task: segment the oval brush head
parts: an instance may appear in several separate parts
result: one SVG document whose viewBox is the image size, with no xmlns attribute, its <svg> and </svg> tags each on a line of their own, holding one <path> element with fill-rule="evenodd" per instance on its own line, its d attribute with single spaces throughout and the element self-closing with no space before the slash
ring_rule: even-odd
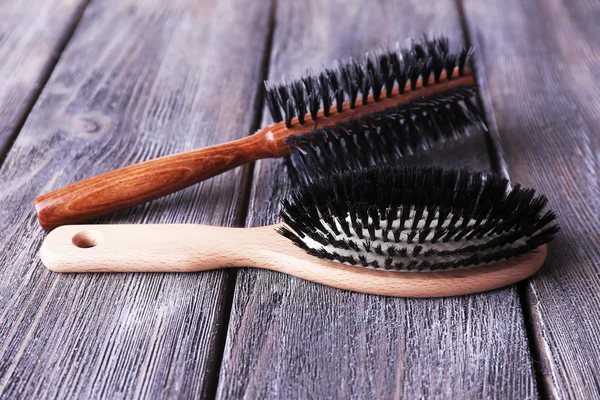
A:
<svg viewBox="0 0 600 400">
<path fill-rule="evenodd" d="M 285 224 L 256 228 L 228 228 L 193 225 L 77 225 L 59 227 L 47 236 L 40 251 L 42 260 L 49 269 L 61 272 L 186 272 L 238 266 L 270 269 L 341 289 L 384 295 L 411 297 L 435 297 L 467 294 L 499 288 L 527 278 L 542 266 L 546 253 L 546 242 L 550 241 L 558 230 L 553 212 L 545 210 L 546 198 L 518 186 L 508 193 L 507 181 L 496 176 L 435 168 L 387 167 L 352 172 L 323 179 L 292 192 L 283 205 L 280 217 Z"/>
<path fill-rule="evenodd" d="M 550 241 L 558 230 L 553 212 L 545 209 L 548 200 L 542 195 L 536 196 L 534 189 L 522 189 L 519 184 L 509 191 L 508 181 L 496 175 L 487 175 L 460 170 L 444 170 L 439 168 L 397 167 L 387 166 L 331 175 L 292 192 L 288 200 L 284 200 L 280 218 L 288 225 L 277 231 L 311 255 L 340 263 L 368 268 L 401 271 L 437 271 L 489 264 L 525 254 Z"/>
</svg>

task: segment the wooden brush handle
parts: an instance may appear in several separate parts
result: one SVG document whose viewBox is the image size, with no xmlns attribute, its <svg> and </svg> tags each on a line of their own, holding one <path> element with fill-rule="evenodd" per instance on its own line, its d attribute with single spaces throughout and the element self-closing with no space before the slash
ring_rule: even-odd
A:
<svg viewBox="0 0 600 400">
<path fill-rule="evenodd" d="M 280 156 L 288 147 L 279 145 L 272 135 L 262 132 L 246 138 L 189 152 L 159 158 L 109 172 L 78 182 L 36 198 L 34 202 L 40 224 L 44 229 L 49 230 L 61 225 L 86 221 L 125 208 L 135 206 L 177 191 L 241 165 L 262 158 Z"/>
<path fill-rule="evenodd" d="M 67 225 L 59 227 L 48 234 L 40 250 L 40 256 L 44 265 L 55 272 L 183 272 L 202 271 L 227 267 L 256 265 L 256 250 L 269 241 L 277 240 L 280 235 L 272 228 L 233 228 L 188 224 L 171 225 L 165 224 L 142 224 L 138 225 Z"/>
<path fill-rule="evenodd" d="M 434 272 L 400 272 L 351 266 L 314 257 L 294 245 L 287 239 L 275 232 L 275 226 L 256 228 L 227 228 L 196 225 L 77 225 L 60 227 L 49 233 L 41 247 L 40 256 L 47 268 L 59 272 L 188 272 L 230 267 L 257 267 L 276 271 L 337 288 L 366 293 L 390 296 L 413 297 L 437 297 L 461 295 L 486 291 L 510 285 L 531 276 L 543 265 L 547 252 L 545 244 L 531 253 L 490 265 L 463 269 Z"/>
</svg>

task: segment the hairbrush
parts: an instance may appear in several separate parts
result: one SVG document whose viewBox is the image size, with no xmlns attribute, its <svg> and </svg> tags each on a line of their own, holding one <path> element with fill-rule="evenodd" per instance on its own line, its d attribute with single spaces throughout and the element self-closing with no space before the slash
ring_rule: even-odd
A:
<svg viewBox="0 0 600 400">
<path fill-rule="evenodd" d="M 331 175 L 293 190 L 282 203 L 281 224 L 256 228 L 229 228 L 194 225 L 78 225 L 62 226 L 49 233 L 41 248 L 41 260 L 52 271 L 63 272 L 188 272 L 230 267 L 256 267 L 274 270 L 333 287 L 372 294 L 408 297 L 434 297 L 460 295 L 490 290 L 512 284 L 534 274 L 542 265 L 546 256 L 546 245 L 558 231 L 554 213 L 546 209 L 547 199 L 517 185 L 509 191 L 508 181 L 498 176 L 436 168 L 387 166 Z"/>
<path fill-rule="evenodd" d="M 35 206 L 40 224 L 45 230 L 69 223 L 77 223 L 140 204 L 174 192 L 243 164 L 263 158 L 286 157 L 295 149 L 301 152 L 308 146 L 327 145 L 336 150 L 338 156 L 354 159 L 353 167 L 366 166 L 365 157 L 375 157 L 379 160 L 395 159 L 417 147 L 461 136 L 469 125 L 481 122 L 480 114 L 472 100 L 476 90 L 474 77 L 468 66 L 473 49 L 467 48 L 455 53 L 450 51 L 447 38 L 439 37 L 414 43 L 406 49 L 381 51 L 366 57 L 362 62 L 350 61 L 340 66 L 284 84 L 274 86 L 266 83 L 265 101 L 275 122 L 252 135 L 235 141 L 143 162 L 90 178 L 35 198 Z"/>
</svg>

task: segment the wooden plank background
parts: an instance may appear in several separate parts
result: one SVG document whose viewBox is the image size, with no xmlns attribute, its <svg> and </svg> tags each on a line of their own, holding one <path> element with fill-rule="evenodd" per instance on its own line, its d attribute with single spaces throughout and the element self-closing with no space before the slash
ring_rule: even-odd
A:
<svg viewBox="0 0 600 400">
<path fill-rule="evenodd" d="M 242 0 L 106 1 L 60 0 L 30 3 L 0 1 L 0 187 L 0 398 L 400 398 L 600 398 L 599 369 L 599 203 L 600 55 L 598 37 L 599 4 L 590 0 L 508 1 L 428 0 L 333 3 L 325 0 L 248 2 Z M 243 137 L 269 121 L 262 109 L 262 80 L 302 76 L 308 67 L 318 70 L 342 56 L 360 57 L 365 51 L 425 32 L 447 33 L 455 46 L 471 42 L 478 50 L 476 69 L 491 132 L 473 131 L 470 138 L 406 160 L 413 163 L 505 170 L 513 180 L 546 192 L 564 230 L 550 247 L 547 266 L 526 284 L 477 295 L 445 299 L 407 300 L 356 294 L 313 284 L 269 271 L 240 269 L 238 273 L 57 275 L 44 270 L 37 254 L 42 237 L 31 202 L 37 195 L 94 174 L 150 158 Z M 110 223 L 189 222 L 222 225 L 262 225 L 275 222 L 280 200 L 289 186 L 282 160 L 264 160 L 251 167 L 235 170 L 187 190 L 101 220 Z"/>
<path fill-rule="evenodd" d="M 480 2 L 468 0 L 464 5 L 472 30 L 471 36 L 477 39 L 487 78 L 495 116 L 510 175 L 514 180 L 539 189 L 549 197 L 550 206 L 556 210 L 562 231 L 551 246 L 545 268 L 531 280 L 525 291 L 526 310 L 531 319 L 531 331 L 545 395 L 555 398 L 571 398 L 590 399 L 599 397 L 600 345 L 600 182 L 598 175 L 600 168 L 600 31 L 600 4 L 592 1 L 564 1 L 558 0 L 525 2 L 509 1 Z M 509 18 L 497 18 L 504 14 Z"/>
<path fill-rule="evenodd" d="M 112 168 L 163 155 L 242 137 L 252 132 L 255 109 L 270 18 L 257 3 L 251 7 L 242 0 L 220 1 L 111 1 L 91 3 L 0 171 L 2 214 L 0 229 L 3 233 L 0 278 L 0 389 L 3 398 L 63 397 L 68 398 L 171 397 L 194 398 L 210 396 L 215 389 L 231 286 L 229 275 L 221 271 L 199 274 L 148 274 L 60 275 L 51 273 L 41 266 L 37 252 L 44 236 L 37 223 L 32 205 L 34 196 Z M 202 223 L 229 226 L 236 221 L 243 189 L 242 170 L 236 170 L 177 194 L 112 217 L 109 222 Z"/>
</svg>

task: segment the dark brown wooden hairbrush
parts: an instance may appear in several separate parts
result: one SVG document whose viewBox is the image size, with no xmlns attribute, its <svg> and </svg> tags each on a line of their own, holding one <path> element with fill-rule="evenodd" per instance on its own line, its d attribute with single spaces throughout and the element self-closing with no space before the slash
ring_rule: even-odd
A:
<svg viewBox="0 0 600 400">
<path fill-rule="evenodd" d="M 40 224 L 44 229 L 52 229 L 61 225 L 81 222 L 125 208 L 135 206 L 177 191 L 236 167 L 258 159 L 287 157 L 293 149 L 321 141 L 334 143 L 344 140 L 359 143 L 366 138 L 360 136 L 366 130 L 370 132 L 368 148 L 359 147 L 360 152 L 374 152 L 383 147 L 392 159 L 426 142 L 434 142 L 462 135 L 467 126 L 480 120 L 477 109 L 471 100 L 475 92 L 475 82 L 472 72 L 466 67 L 473 50 L 465 49 L 457 53 L 449 52 L 447 38 L 434 38 L 400 51 L 388 51 L 367 59 L 364 63 L 350 62 L 335 70 L 330 70 L 283 85 L 267 88 L 266 101 L 275 122 L 251 136 L 235 141 L 139 163 L 93 177 L 40 196 L 34 202 Z M 357 157 L 358 150 L 352 151 L 349 146 L 343 145 L 350 157 Z"/>
</svg>

